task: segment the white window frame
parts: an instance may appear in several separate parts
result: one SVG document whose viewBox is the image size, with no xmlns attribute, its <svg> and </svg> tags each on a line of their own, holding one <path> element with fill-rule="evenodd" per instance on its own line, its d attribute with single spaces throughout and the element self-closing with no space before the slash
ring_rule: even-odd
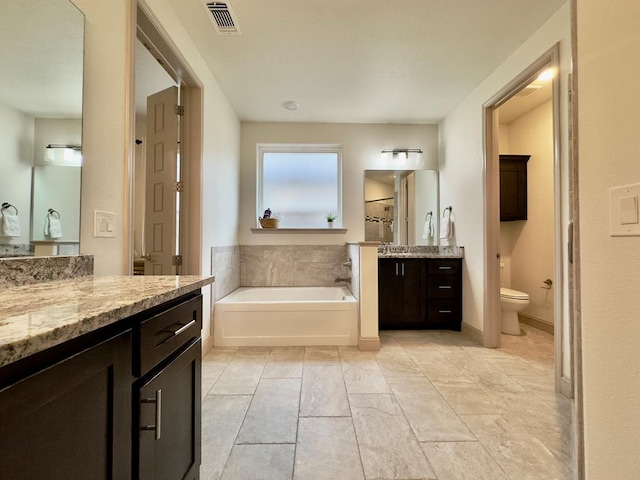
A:
<svg viewBox="0 0 640 480">
<path fill-rule="evenodd" d="M 343 227 L 343 172 L 342 145 L 338 144 L 257 144 L 256 197 L 256 227 L 260 227 L 258 217 L 262 216 L 265 210 L 263 199 L 263 157 L 264 153 L 333 153 L 337 154 L 337 212 L 333 212 L 338 216 L 335 222 L 336 227 Z M 290 227 L 293 228 L 308 229 L 313 230 L 313 227 Z"/>
</svg>

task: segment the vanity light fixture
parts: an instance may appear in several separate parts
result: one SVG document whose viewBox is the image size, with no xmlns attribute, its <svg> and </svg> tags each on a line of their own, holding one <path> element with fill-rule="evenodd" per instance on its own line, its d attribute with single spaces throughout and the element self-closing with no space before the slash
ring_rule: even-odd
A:
<svg viewBox="0 0 640 480">
<path fill-rule="evenodd" d="M 417 164 L 421 158 L 423 151 L 420 149 L 392 149 L 390 150 L 386 149 L 381 152 L 383 161 L 390 163 L 404 163 L 411 159 Z"/>
<path fill-rule="evenodd" d="M 45 148 L 45 162 L 49 163 L 61 160 L 68 162 L 81 159 L 82 148 L 80 145 L 62 144 L 48 144 Z M 56 152 L 61 151 L 61 154 Z"/>
</svg>

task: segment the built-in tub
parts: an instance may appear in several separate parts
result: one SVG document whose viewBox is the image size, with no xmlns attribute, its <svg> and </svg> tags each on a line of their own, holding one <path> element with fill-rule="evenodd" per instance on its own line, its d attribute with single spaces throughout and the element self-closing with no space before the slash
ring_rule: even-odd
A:
<svg viewBox="0 0 640 480">
<path fill-rule="evenodd" d="M 214 318 L 214 345 L 219 346 L 301 346 L 324 345 L 358 345 L 358 302 L 347 288 L 338 287 L 241 287 L 215 303 Z"/>
</svg>

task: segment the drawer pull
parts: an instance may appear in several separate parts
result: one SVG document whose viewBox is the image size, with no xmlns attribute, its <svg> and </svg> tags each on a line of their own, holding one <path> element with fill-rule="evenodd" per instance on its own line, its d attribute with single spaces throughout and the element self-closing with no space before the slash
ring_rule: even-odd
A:
<svg viewBox="0 0 640 480">
<path fill-rule="evenodd" d="M 145 398 L 141 399 L 141 403 L 145 404 L 150 403 L 154 403 L 156 406 L 155 425 L 146 425 L 139 428 L 143 431 L 155 431 L 155 439 L 160 441 L 161 437 L 161 429 L 162 407 L 162 390 L 158 389 L 155 394 L 155 398 Z"/>
<path fill-rule="evenodd" d="M 452 310 L 438 310 L 438 313 L 445 314 L 451 314 L 452 312 Z"/>
<path fill-rule="evenodd" d="M 440 289 L 443 290 L 449 290 L 453 287 L 449 285 L 441 285 L 437 287 Z"/>
<path fill-rule="evenodd" d="M 450 266 L 439 266 L 438 269 L 441 270 L 450 270 L 454 267 Z"/>
<path fill-rule="evenodd" d="M 175 331 L 174 332 L 174 336 L 178 336 L 179 335 L 190 327 L 196 323 L 196 319 L 194 319 L 189 322 Z"/>
</svg>

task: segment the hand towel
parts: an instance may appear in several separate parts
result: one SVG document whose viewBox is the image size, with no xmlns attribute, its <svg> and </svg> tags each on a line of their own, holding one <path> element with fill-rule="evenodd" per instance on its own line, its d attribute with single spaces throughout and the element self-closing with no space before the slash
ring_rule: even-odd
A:
<svg viewBox="0 0 640 480">
<path fill-rule="evenodd" d="M 20 237 L 21 233 L 18 215 L 13 215 L 4 213 L 2 216 L 2 222 L 0 234 L 4 237 Z"/>
<path fill-rule="evenodd" d="M 428 216 L 424 223 L 422 238 L 425 239 L 429 239 L 433 237 L 433 225 L 431 220 Z"/>
<path fill-rule="evenodd" d="M 54 239 L 56 238 L 60 238 L 63 236 L 62 231 L 60 219 L 56 218 L 49 214 L 46 219 L 45 225 L 44 232 L 45 237 Z"/>
<path fill-rule="evenodd" d="M 379 219 L 378 234 L 379 238 L 383 238 L 384 236 L 384 223 L 382 219 Z"/>
<path fill-rule="evenodd" d="M 443 218 L 441 222 L 440 231 L 440 239 L 449 240 L 453 238 L 453 222 L 450 215 Z"/>
</svg>

